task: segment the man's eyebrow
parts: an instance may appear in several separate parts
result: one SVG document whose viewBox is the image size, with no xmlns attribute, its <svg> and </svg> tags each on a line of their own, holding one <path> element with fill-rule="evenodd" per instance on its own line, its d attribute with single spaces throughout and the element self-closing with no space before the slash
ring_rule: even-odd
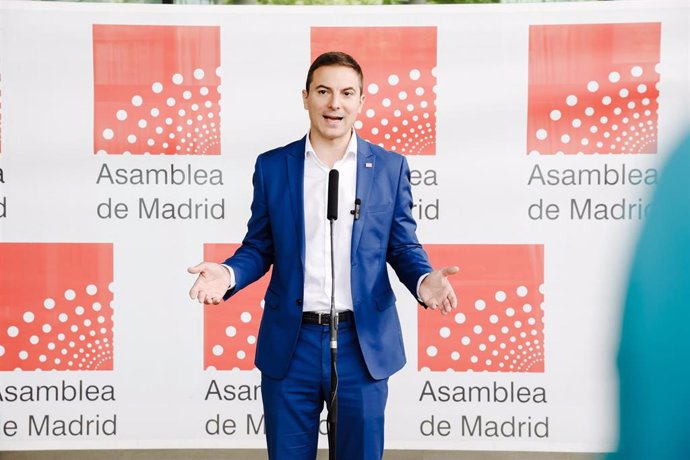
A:
<svg viewBox="0 0 690 460">
<path fill-rule="evenodd" d="M 331 91 L 332 91 L 332 88 L 322 84 L 318 84 L 315 89 L 325 89 Z M 355 87 L 347 87 L 345 88 L 344 88 L 340 91 L 354 91 L 356 90 Z"/>
</svg>

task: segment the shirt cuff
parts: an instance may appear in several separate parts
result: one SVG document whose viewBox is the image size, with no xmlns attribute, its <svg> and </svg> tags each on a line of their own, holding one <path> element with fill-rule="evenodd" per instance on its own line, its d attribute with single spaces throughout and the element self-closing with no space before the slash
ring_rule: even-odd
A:
<svg viewBox="0 0 690 460">
<path fill-rule="evenodd" d="M 418 280 L 416 288 L 416 296 L 418 300 L 421 304 L 425 304 L 424 303 L 420 296 L 419 291 L 421 284 L 423 281 L 430 273 L 426 273 L 426 274 L 421 275 Z M 234 278 L 230 278 L 233 279 L 234 281 Z"/>
<path fill-rule="evenodd" d="M 235 287 L 236 283 L 235 276 L 233 268 L 225 264 L 220 264 L 228 270 L 230 277 L 230 281 L 229 285 L 227 289 L 228 291 L 233 289 Z"/>
</svg>

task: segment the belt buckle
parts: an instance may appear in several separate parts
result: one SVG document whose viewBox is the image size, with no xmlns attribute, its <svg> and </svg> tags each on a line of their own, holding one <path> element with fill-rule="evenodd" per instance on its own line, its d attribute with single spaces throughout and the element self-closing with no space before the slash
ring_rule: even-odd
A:
<svg viewBox="0 0 690 460">
<path fill-rule="evenodd" d="M 321 312 L 318 312 L 318 323 L 319 325 L 323 325 L 322 322 L 322 315 L 325 313 Z"/>
</svg>

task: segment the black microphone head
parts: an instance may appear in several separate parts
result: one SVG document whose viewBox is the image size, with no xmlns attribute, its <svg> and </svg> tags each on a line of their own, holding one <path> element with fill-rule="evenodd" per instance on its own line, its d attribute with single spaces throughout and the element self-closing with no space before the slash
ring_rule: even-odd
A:
<svg viewBox="0 0 690 460">
<path fill-rule="evenodd" d="M 327 216 L 327 220 L 337 220 L 338 214 L 338 195 L 339 175 L 339 171 L 336 169 L 331 169 L 329 173 L 328 188 Z"/>
</svg>

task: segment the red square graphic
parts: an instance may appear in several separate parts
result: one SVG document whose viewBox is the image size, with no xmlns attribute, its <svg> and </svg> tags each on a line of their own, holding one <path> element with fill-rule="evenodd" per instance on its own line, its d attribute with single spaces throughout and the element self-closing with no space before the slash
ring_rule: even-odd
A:
<svg viewBox="0 0 690 460">
<path fill-rule="evenodd" d="M 616 154 L 657 153 L 660 44 L 660 23 L 626 23 L 620 24 L 530 25 L 527 148 L 528 154 Z"/>
<path fill-rule="evenodd" d="M 271 270 L 256 282 L 246 287 L 227 301 L 218 305 L 204 305 L 204 369 L 229 370 L 254 370 L 255 346 L 264 305 L 264 295 L 267 289 Z M 238 248 L 240 244 L 204 244 L 204 260 L 211 261 L 223 261 Z"/>
<path fill-rule="evenodd" d="M 157 26 L 101 25 L 93 25 L 94 93 L 94 153 L 99 154 L 187 154 L 219 155 L 220 149 L 220 28 L 208 26 Z"/>
<path fill-rule="evenodd" d="M 113 369 L 113 246 L 105 243 L 0 243 L 0 371 L 21 370 L 59 370 L 100 371 Z"/>
<path fill-rule="evenodd" d="M 364 93 L 366 97 L 363 111 L 354 125 L 361 137 L 390 150 L 407 155 L 436 155 L 436 97 L 437 27 L 312 27 L 311 32 L 311 60 L 328 51 L 343 51 L 354 57 L 362 68 L 364 76 Z"/>
<path fill-rule="evenodd" d="M 436 371 L 544 372 L 543 284 L 544 276 L 544 245 L 425 245 L 433 266 L 460 265 L 460 272 L 450 278 L 459 302 L 457 311 L 445 317 L 438 312 L 420 310 L 418 317 L 419 332 L 418 349 L 418 368 Z"/>
</svg>

